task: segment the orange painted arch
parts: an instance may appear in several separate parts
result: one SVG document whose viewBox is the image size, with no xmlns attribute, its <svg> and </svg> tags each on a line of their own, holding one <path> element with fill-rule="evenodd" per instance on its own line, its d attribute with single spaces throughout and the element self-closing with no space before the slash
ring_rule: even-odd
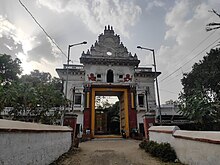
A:
<svg viewBox="0 0 220 165">
<path fill-rule="evenodd" d="M 124 101 L 125 120 L 125 127 L 126 135 L 129 136 L 129 122 L 128 105 L 128 89 L 124 88 L 92 88 L 91 96 L 92 94 L 91 101 L 91 137 L 94 138 L 95 136 L 95 100 L 96 92 L 121 92 L 123 93 Z"/>
</svg>

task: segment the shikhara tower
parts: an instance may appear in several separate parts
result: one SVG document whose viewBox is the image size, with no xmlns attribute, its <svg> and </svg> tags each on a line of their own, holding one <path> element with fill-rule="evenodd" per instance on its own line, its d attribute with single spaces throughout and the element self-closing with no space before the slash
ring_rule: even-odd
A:
<svg viewBox="0 0 220 165">
<path fill-rule="evenodd" d="M 109 26 L 104 28 L 104 33 L 100 34 L 95 42 L 87 52 L 83 52 L 80 58 L 80 63 L 84 65 L 70 65 L 68 66 L 64 64 L 64 68 L 56 70 L 59 76 L 64 80 L 64 85 L 67 78 L 67 66 L 68 68 L 68 75 L 67 98 L 72 101 L 72 107 L 67 108 L 67 112 L 76 114 L 78 115 L 77 122 L 77 126 L 85 131 L 89 129 L 93 138 L 100 130 L 104 132 L 107 128 L 98 127 L 96 124 L 98 119 L 96 114 L 95 101 L 96 96 L 117 96 L 120 101 L 120 130 L 125 130 L 128 137 L 132 129 L 138 129 L 141 133 L 143 130 L 143 120 L 142 116 L 148 111 L 152 112 L 156 110 L 155 90 L 154 83 L 154 78 L 160 74 L 160 72 L 154 73 L 151 68 L 138 67 L 140 61 L 138 59 L 136 54 L 132 55 L 123 44 L 120 40 L 119 35 L 115 34 L 112 27 Z"/>
</svg>

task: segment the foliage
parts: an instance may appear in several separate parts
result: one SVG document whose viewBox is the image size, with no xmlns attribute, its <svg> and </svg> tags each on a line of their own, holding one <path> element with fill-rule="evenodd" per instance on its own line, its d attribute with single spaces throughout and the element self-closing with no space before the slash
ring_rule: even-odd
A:
<svg viewBox="0 0 220 165">
<path fill-rule="evenodd" d="M 62 83 L 60 79 L 51 77 L 50 73 L 40 72 L 37 70 L 35 70 L 28 75 L 23 75 L 15 81 L 10 81 L 10 85 L 8 82 L 4 86 L 0 86 L 0 100 L 1 102 L 0 109 L 3 109 L 5 107 L 13 107 L 9 112 L 9 114 L 12 119 L 28 121 L 32 120 L 43 123 L 53 124 L 56 120 L 60 118 L 61 115 L 60 110 L 55 110 L 52 112 L 49 111 L 54 107 L 59 107 L 64 105 L 64 99 L 62 91 L 61 93 L 62 87 Z M 6 82 L 12 79 L 5 79 Z"/>
<path fill-rule="evenodd" d="M 120 132 L 120 108 L 119 101 L 116 102 L 116 103 L 110 106 L 107 110 L 107 118 L 109 125 L 108 123 L 108 128 L 112 133 L 119 134 Z"/>
<path fill-rule="evenodd" d="M 179 104 L 178 100 L 173 100 L 172 99 L 165 101 L 165 104 L 168 105 L 178 105 Z"/>
<path fill-rule="evenodd" d="M 182 79 L 183 91 L 180 95 L 179 99 L 180 111 L 183 115 L 196 122 L 196 123 L 200 123 L 205 124 L 209 122 L 217 122 L 220 118 L 220 62 L 220 49 L 212 49 L 199 63 L 195 63 L 191 72 L 183 75 L 185 76 Z"/>
<path fill-rule="evenodd" d="M 21 62 L 18 58 L 16 58 L 13 60 L 10 55 L 2 54 L 0 54 L 0 85 L 5 85 L 7 83 L 11 83 L 13 81 L 18 79 L 18 75 L 20 75 L 22 71 L 20 66 Z"/>
<path fill-rule="evenodd" d="M 191 130 L 195 131 L 195 130 L 210 131 L 220 131 L 220 122 L 209 122 L 205 124 L 190 122 L 191 123 L 177 124 L 177 125 L 180 129 L 181 130 Z"/>
<path fill-rule="evenodd" d="M 177 157 L 176 158 L 176 154 L 174 150 L 170 145 L 169 143 L 160 143 L 160 144 L 156 142 L 152 141 L 148 141 L 144 140 L 145 141 L 142 141 L 139 145 L 141 149 L 145 149 L 145 151 L 150 153 L 152 156 L 159 157 L 162 161 L 167 162 L 173 162 L 175 161 Z"/>
<path fill-rule="evenodd" d="M 96 101 L 95 103 L 96 109 L 108 109 L 111 105 L 106 97 L 107 96 L 96 96 L 95 102 Z"/>
<path fill-rule="evenodd" d="M 148 141 L 147 140 L 143 140 L 139 145 L 139 146 L 141 149 L 145 149 L 148 143 Z"/>
</svg>

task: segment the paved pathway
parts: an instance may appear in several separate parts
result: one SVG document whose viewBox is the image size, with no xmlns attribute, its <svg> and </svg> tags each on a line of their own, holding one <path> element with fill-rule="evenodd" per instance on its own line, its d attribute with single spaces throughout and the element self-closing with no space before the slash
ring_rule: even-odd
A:
<svg viewBox="0 0 220 165">
<path fill-rule="evenodd" d="M 61 164 L 66 165 L 163 165 L 165 164 L 152 157 L 143 150 L 140 149 L 138 145 L 140 141 L 133 140 L 117 139 L 94 139 L 94 140 L 81 143 L 80 144 L 80 151 L 77 153 L 64 160 Z"/>
</svg>

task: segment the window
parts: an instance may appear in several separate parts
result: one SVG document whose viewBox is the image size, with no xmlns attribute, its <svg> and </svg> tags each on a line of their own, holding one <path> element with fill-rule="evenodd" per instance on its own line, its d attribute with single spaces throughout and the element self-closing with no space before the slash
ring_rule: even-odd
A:
<svg viewBox="0 0 220 165">
<path fill-rule="evenodd" d="M 119 78 L 122 79 L 123 77 L 123 75 L 119 75 Z"/>
<path fill-rule="evenodd" d="M 144 95 L 142 94 L 140 94 L 139 93 L 138 98 L 139 107 L 144 107 Z"/>
<path fill-rule="evenodd" d="M 112 70 L 108 70 L 107 73 L 107 82 L 109 83 L 113 83 L 114 81 L 114 75 Z"/>
<path fill-rule="evenodd" d="M 101 78 L 101 74 L 97 74 L 97 78 Z"/>
<path fill-rule="evenodd" d="M 75 95 L 74 104 L 78 106 L 81 105 L 81 93 L 76 93 Z"/>
</svg>

